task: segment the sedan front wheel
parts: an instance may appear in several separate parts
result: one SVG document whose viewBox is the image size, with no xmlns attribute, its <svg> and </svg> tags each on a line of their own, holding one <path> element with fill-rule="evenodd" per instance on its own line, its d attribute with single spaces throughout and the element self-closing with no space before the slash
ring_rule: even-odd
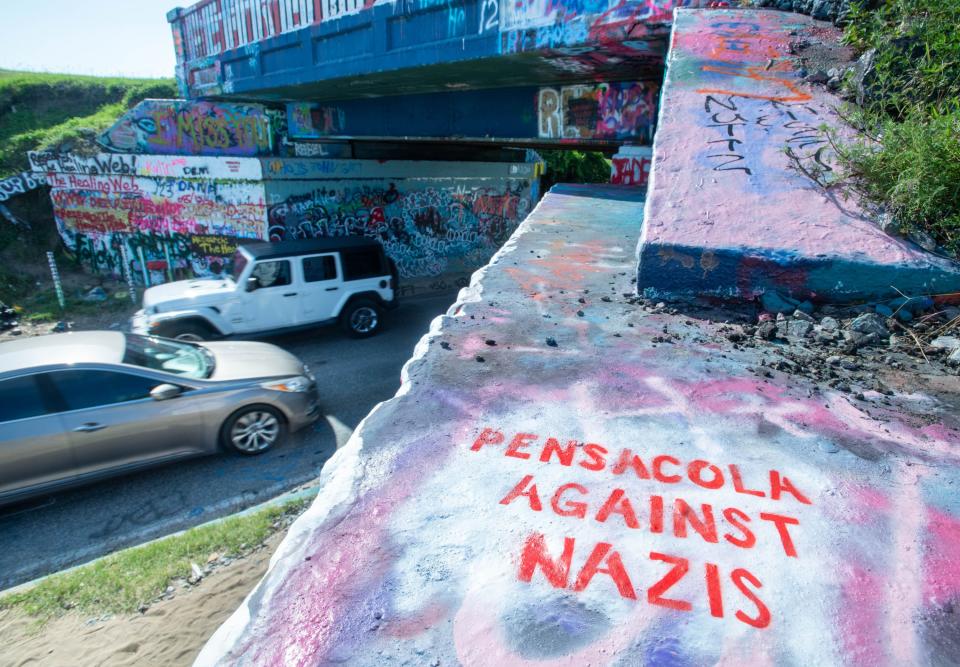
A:
<svg viewBox="0 0 960 667">
<path fill-rule="evenodd" d="M 256 455 L 271 449 L 282 441 L 286 433 L 286 425 L 283 416 L 274 408 L 267 406 L 251 406 L 240 410 L 227 419 L 221 430 L 221 439 L 225 445 L 243 455 Z"/>
</svg>

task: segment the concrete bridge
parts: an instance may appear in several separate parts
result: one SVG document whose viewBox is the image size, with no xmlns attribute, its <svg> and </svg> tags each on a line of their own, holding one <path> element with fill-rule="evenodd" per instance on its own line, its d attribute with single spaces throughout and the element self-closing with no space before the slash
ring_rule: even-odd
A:
<svg viewBox="0 0 960 667">
<path fill-rule="evenodd" d="M 699 4 L 699 0 L 398 0 L 392 2 L 348 0 L 204 0 L 189 8 L 169 12 L 178 59 L 177 73 L 184 97 L 286 103 L 290 137 L 297 139 L 364 137 L 440 138 L 462 141 L 491 141 L 501 144 L 576 144 L 607 148 L 626 143 L 650 143 L 673 8 Z"/>
</svg>

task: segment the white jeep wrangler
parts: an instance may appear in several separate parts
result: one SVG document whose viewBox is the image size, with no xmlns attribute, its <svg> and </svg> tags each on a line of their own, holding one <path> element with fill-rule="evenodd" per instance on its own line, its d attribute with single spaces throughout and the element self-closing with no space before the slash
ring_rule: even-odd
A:
<svg viewBox="0 0 960 667">
<path fill-rule="evenodd" d="M 200 341 L 232 336 L 254 336 L 339 322 L 348 333 L 356 337 L 369 337 L 380 329 L 384 310 L 396 307 L 397 273 L 395 265 L 385 254 L 380 242 L 364 237 L 335 237 L 273 243 L 259 241 L 242 244 L 235 254 L 232 275 L 221 279 L 205 279 L 178 281 L 148 288 L 143 295 L 143 308 L 131 318 L 132 332 L 191 341 Z"/>
</svg>

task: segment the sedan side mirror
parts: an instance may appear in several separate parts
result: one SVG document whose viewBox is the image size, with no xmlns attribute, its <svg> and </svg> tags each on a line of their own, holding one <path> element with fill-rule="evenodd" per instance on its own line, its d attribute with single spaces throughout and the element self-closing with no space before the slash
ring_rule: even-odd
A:
<svg viewBox="0 0 960 667">
<path fill-rule="evenodd" d="M 171 399 L 179 396 L 182 392 L 181 388 L 175 385 L 165 383 L 154 387 L 150 392 L 151 399 L 152 398 L 159 401 Z"/>
<path fill-rule="evenodd" d="M 255 277 L 249 277 L 246 282 L 245 291 L 250 292 L 254 291 L 259 288 L 260 284 L 259 279 Z"/>
</svg>

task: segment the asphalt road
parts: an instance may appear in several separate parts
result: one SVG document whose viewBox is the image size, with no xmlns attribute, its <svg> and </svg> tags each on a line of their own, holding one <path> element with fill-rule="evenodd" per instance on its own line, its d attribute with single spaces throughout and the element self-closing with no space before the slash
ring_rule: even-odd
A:
<svg viewBox="0 0 960 667">
<path fill-rule="evenodd" d="M 377 403 L 390 398 L 399 388 L 400 370 L 434 317 L 444 312 L 455 299 L 456 292 L 401 302 L 400 308 L 387 315 L 386 326 L 379 335 L 361 341 L 349 338 L 334 326 L 266 340 L 291 351 L 310 365 L 318 379 L 324 417 L 274 450 L 255 457 L 243 457 L 226 453 L 180 462 L 0 509 L 0 590 L 123 548 L 194 526 L 265 501 L 314 480 L 330 456 L 347 441 L 353 429 Z"/>
</svg>

